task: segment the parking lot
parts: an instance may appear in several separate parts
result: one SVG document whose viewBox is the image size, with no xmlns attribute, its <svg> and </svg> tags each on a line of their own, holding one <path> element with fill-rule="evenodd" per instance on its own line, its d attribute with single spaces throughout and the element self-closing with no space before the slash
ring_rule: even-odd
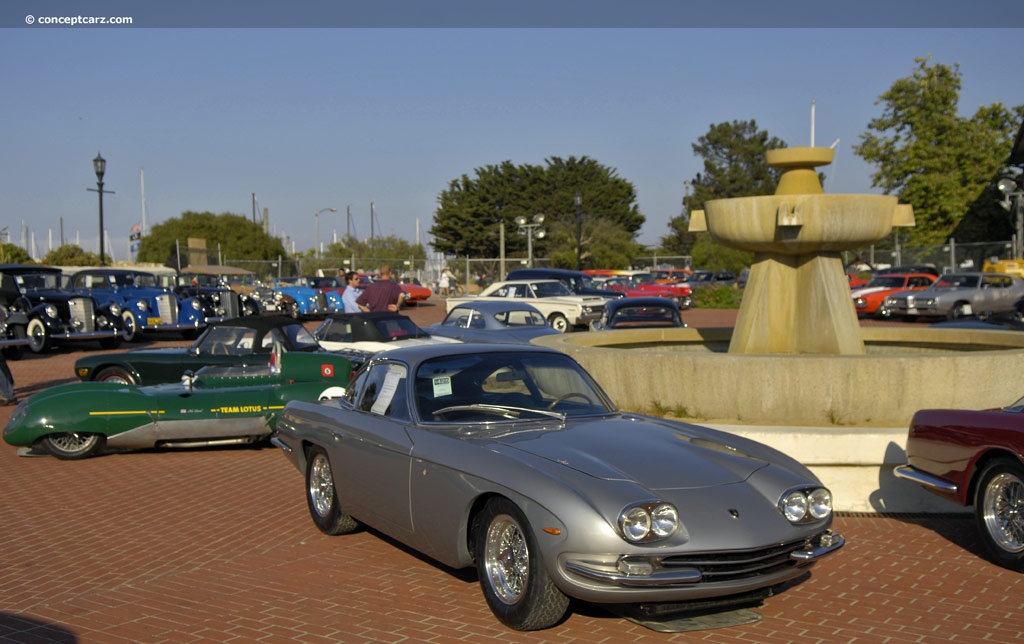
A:
<svg viewBox="0 0 1024 644">
<path fill-rule="evenodd" d="M 332 538 L 320 533 L 308 518 L 301 477 L 273 447 L 200 449 L 113 454 L 71 463 L 47 457 L 19 457 L 14 449 L 0 443 L 0 533 L 3 550 L 0 572 L 0 642 L 184 642 L 203 641 L 400 642 L 499 641 L 532 642 L 1004 642 L 1024 640 L 1024 577 L 985 561 L 969 515 L 839 515 L 834 523 L 849 545 L 755 610 L 761 620 L 751 624 L 685 633 L 660 633 L 617 617 L 594 605 L 574 604 L 567 620 L 552 629 L 534 633 L 512 633 L 497 622 L 485 606 L 473 570 L 449 570 L 370 530 Z M 20 397 L 72 379 L 76 351 L 64 348 L 46 356 L 31 356 L 11 363 Z M 729 314 L 693 310 L 685 316 L 692 327 L 730 324 Z M 441 318 L 444 307 L 438 302 L 408 311 L 422 326 Z M 12 408 L 0 408 L 0 422 L 6 423 Z"/>
</svg>

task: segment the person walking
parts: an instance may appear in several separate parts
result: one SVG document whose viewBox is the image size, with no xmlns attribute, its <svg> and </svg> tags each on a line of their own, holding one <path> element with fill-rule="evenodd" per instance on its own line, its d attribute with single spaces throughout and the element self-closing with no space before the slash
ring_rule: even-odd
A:
<svg viewBox="0 0 1024 644">
<path fill-rule="evenodd" d="M 449 269 L 445 267 L 442 272 L 439 281 L 439 296 L 446 298 L 450 295 L 450 290 L 452 275 Z"/>
<path fill-rule="evenodd" d="M 0 405 L 7 406 L 16 404 L 18 401 L 14 388 L 14 379 L 5 358 L 0 351 Z"/>
<path fill-rule="evenodd" d="M 357 298 L 357 303 L 362 311 L 366 312 L 383 311 L 399 311 L 407 295 L 396 282 L 392 280 L 392 275 L 389 264 L 382 264 L 379 271 L 379 278 L 369 284 Z"/>
<path fill-rule="evenodd" d="M 353 271 L 344 272 L 344 278 L 346 287 L 342 294 L 342 300 L 344 307 L 344 312 L 349 313 L 359 313 L 361 310 L 357 302 L 358 297 L 362 294 L 362 289 L 359 288 L 360 281 L 357 273 Z"/>
</svg>

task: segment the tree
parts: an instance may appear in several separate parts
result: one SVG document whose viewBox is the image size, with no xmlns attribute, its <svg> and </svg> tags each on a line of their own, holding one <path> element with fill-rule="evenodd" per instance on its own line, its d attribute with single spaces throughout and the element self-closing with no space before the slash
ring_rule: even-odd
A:
<svg viewBox="0 0 1024 644">
<path fill-rule="evenodd" d="M 1009 155 L 1017 125 L 1024 116 L 1024 105 L 1008 110 L 999 103 L 980 107 L 972 117 L 966 119 L 957 113 L 961 83 L 959 64 L 952 67 L 930 61 L 931 57 L 915 59 L 916 66 L 911 76 L 899 79 L 875 102 L 884 106 L 882 115 L 871 120 L 859 144 L 854 146 L 854 152 L 879 169 L 872 175 L 872 185 L 914 207 L 916 226 L 906 230 L 907 243 L 919 245 L 941 245 L 955 234 L 958 241 L 989 241 L 994 233 L 1004 240 L 1013 232 L 1005 211 L 1000 212 L 993 188 L 1001 166 Z"/>
<path fill-rule="evenodd" d="M 142 238 L 138 256 L 140 262 L 166 263 L 171 258 L 175 258 L 178 245 L 184 254 L 189 238 L 205 238 L 207 249 L 220 249 L 225 259 L 274 260 L 287 255 L 281 240 L 265 233 L 260 225 L 241 215 L 226 213 L 215 215 L 208 212 L 199 213 L 188 211 L 179 218 L 173 218 L 153 226 L 148 234 Z"/>
<path fill-rule="evenodd" d="M 755 120 L 725 122 L 711 125 L 707 134 L 700 137 L 692 147 L 695 154 L 703 159 L 703 171 L 687 184 L 692 187 L 683 197 L 683 213 L 669 220 L 669 234 L 661 238 L 662 249 L 666 254 L 692 255 L 696 265 L 708 268 L 737 270 L 750 262 L 750 253 L 723 248 L 714 243 L 707 233 L 694 234 L 688 232 L 690 211 L 703 209 L 703 204 L 708 200 L 774 194 L 782 171 L 768 166 L 765 155 L 768 150 L 787 147 L 785 142 L 758 128 Z"/>
<path fill-rule="evenodd" d="M 23 248 L 12 243 L 4 242 L 0 244 L 0 262 L 5 263 L 34 263 L 28 252 Z"/>
<path fill-rule="evenodd" d="M 431 231 L 434 249 L 444 253 L 480 257 L 496 257 L 500 255 L 500 224 L 504 225 L 506 255 L 526 254 L 527 238 L 517 234 L 516 217 L 531 219 L 538 214 L 545 215 L 544 229 L 572 232 L 534 240 L 534 254 L 564 257 L 571 251 L 574 268 L 576 252 L 576 192 L 582 194 L 581 223 L 604 221 L 613 225 L 631 241 L 646 219 L 638 211 L 635 188 L 631 183 L 616 176 L 616 171 L 586 157 L 549 157 L 545 166 L 515 165 L 510 161 L 475 169 L 475 177 L 463 175 L 449 184 L 448 188 L 439 195 L 439 204 Z M 603 243 L 604 237 L 591 236 L 591 244 Z M 601 252 L 597 247 L 585 249 L 594 257 Z"/>
<path fill-rule="evenodd" d="M 327 256 L 346 258 L 355 257 L 357 265 L 352 269 L 376 270 L 381 263 L 392 263 L 392 269 L 398 273 L 402 273 L 402 264 L 395 262 L 426 260 L 426 249 L 420 244 L 413 244 L 392 234 L 385 237 L 375 237 L 371 239 L 361 241 L 351 235 L 347 235 L 338 241 L 329 245 L 325 252 Z"/>
<path fill-rule="evenodd" d="M 42 263 L 48 265 L 71 266 L 101 266 L 99 254 L 85 251 L 80 246 L 73 244 L 65 244 L 50 251 L 43 257 Z"/>
</svg>

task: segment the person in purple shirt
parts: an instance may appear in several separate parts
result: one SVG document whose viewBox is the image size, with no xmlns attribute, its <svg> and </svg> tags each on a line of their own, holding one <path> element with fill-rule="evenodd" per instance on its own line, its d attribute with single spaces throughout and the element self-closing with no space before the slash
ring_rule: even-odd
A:
<svg viewBox="0 0 1024 644">
<path fill-rule="evenodd" d="M 406 298 L 406 294 L 397 283 L 393 281 L 389 265 L 385 264 L 380 267 L 378 279 L 367 286 L 357 299 L 357 303 L 362 311 L 366 312 L 381 311 L 398 311 Z"/>
</svg>

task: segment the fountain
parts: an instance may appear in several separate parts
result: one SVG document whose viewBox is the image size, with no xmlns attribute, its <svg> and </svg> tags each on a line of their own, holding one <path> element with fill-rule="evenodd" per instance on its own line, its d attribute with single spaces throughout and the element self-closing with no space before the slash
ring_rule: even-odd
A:
<svg viewBox="0 0 1024 644">
<path fill-rule="evenodd" d="M 734 329 L 634 329 L 549 336 L 534 341 L 572 355 L 595 376 L 620 407 L 676 417 L 718 427 L 776 446 L 810 466 L 836 494 L 840 509 L 851 511 L 949 511 L 947 506 L 916 487 L 896 480 L 890 470 L 904 460 L 903 447 L 910 418 L 919 408 L 981 408 L 1005 406 L 1020 397 L 1019 376 L 1024 359 L 1024 333 L 929 328 L 920 323 L 863 328 L 859 325 L 839 253 L 883 240 L 895 226 L 913 226 L 913 209 L 886 195 L 824 195 L 815 168 L 832 162 L 833 149 L 812 147 L 774 150 L 767 154 L 768 164 L 784 170 L 775 195 L 707 201 L 704 210 L 691 213 L 690 231 L 707 231 L 716 242 L 756 253 Z"/>
</svg>

